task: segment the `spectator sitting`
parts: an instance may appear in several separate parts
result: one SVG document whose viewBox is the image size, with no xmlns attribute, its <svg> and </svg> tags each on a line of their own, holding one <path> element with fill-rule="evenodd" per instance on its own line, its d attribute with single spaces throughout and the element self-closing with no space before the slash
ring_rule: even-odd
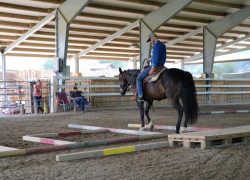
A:
<svg viewBox="0 0 250 180">
<path fill-rule="evenodd" d="M 81 112 L 84 112 L 86 107 L 89 107 L 90 105 L 90 104 L 84 96 L 82 95 L 83 93 L 82 91 L 78 91 L 78 90 L 77 86 L 74 86 L 73 89 L 73 91 L 70 91 L 70 96 L 75 99 L 76 104 L 80 107 Z"/>
</svg>

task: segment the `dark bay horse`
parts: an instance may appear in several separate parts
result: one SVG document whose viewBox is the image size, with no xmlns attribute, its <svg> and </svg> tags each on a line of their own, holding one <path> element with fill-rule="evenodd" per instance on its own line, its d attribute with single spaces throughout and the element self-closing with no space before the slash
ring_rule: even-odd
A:
<svg viewBox="0 0 250 180">
<path fill-rule="evenodd" d="M 143 130 L 145 126 L 144 119 L 144 102 L 146 102 L 145 114 L 148 120 L 149 126 L 150 124 L 150 129 L 153 129 L 153 125 L 151 120 L 149 116 L 149 110 L 152 106 L 154 100 L 162 100 L 168 98 L 173 105 L 176 110 L 178 114 L 178 118 L 175 132 L 179 134 L 183 113 L 185 114 L 184 129 L 187 128 L 187 123 L 193 124 L 197 122 L 199 109 L 196 97 L 196 90 L 192 74 L 188 72 L 176 68 L 166 69 L 166 70 L 162 72 L 157 81 L 144 83 L 143 88 L 143 98 L 145 101 L 143 102 L 136 102 L 140 110 L 141 124 L 141 130 Z M 120 67 L 119 70 L 120 72 L 119 77 L 120 91 L 121 95 L 125 95 L 129 87 L 131 85 L 135 93 L 136 91 L 136 79 L 140 72 L 140 70 L 126 70 L 122 71 Z M 180 102 L 181 99 L 182 105 Z"/>
</svg>

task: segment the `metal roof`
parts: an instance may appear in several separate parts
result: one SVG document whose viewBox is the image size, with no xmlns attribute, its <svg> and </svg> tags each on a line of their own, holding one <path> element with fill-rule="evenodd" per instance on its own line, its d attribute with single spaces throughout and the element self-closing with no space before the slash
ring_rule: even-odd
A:
<svg viewBox="0 0 250 180">
<path fill-rule="evenodd" d="M 70 26 L 68 57 L 71 57 L 93 45 L 132 23 L 171 0 L 93 0 L 76 18 Z M 195 0 L 157 30 L 159 39 L 166 43 L 173 42 L 176 38 L 181 37 L 225 16 L 235 12 L 250 4 L 250 0 Z M 4 49 L 35 25 L 64 2 L 63 0 L 0 0 L 0 49 Z M 114 60 L 129 60 L 139 55 L 139 32 L 138 26 L 81 57 L 81 59 Z M 34 34 L 16 47 L 11 51 L 7 53 L 7 56 L 55 57 L 55 23 L 54 19 Z M 184 59 L 188 61 L 195 55 L 201 53 L 203 48 L 202 31 L 199 33 L 168 47 L 167 56 L 168 61 L 178 62 Z M 250 19 L 246 19 L 242 23 L 220 37 L 218 39 L 217 45 L 223 45 L 236 40 L 241 37 L 243 40 L 217 51 L 222 52 L 236 51 L 239 49 L 248 49 L 250 46 Z"/>
</svg>

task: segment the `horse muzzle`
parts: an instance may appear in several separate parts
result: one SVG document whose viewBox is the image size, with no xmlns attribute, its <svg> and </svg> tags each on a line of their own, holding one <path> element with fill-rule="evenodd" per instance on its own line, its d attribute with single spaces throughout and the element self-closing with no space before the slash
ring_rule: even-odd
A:
<svg viewBox="0 0 250 180">
<path fill-rule="evenodd" d="M 123 96 L 125 95 L 125 91 L 122 89 L 120 89 L 120 93 L 122 97 Z"/>
</svg>

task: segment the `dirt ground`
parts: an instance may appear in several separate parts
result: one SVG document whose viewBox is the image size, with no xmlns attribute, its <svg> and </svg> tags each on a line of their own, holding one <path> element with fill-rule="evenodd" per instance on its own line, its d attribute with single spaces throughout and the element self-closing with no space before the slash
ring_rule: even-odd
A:
<svg viewBox="0 0 250 180">
<path fill-rule="evenodd" d="M 235 145 L 230 147 L 216 148 L 202 150 L 197 148 L 189 149 L 185 149 L 181 147 L 167 148 L 137 153 L 119 155 L 102 158 L 95 158 L 84 160 L 77 160 L 66 162 L 55 162 L 55 155 L 73 152 L 85 151 L 87 149 L 81 149 L 23 156 L 3 158 L 0 159 L 0 180 L 31 179 L 95 179 L 141 179 L 145 180 L 170 179 L 176 180 L 191 179 L 213 179 L 246 180 L 250 178 L 250 145 Z M 121 128 L 127 128 L 127 123 L 139 123 L 139 113 L 136 108 L 128 110 L 95 110 L 84 113 L 76 112 L 78 113 L 61 113 L 50 115 L 41 115 L 37 116 L 33 115 L 0 117 L 0 145 L 19 148 L 27 148 L 31 147 L 44 146 L 36 143 L 22 141 L 22 135 L 68 131 L 73 131 L 66 126 L 70 123 L 108 127 Z M 200 127 L 208 127 L 221 128 L 238 126 L 243 125 L 250 125 L 249 113 L 243 113 L 241 114 L 228 114 L 220 115 L 200 116 L 198 122 L 195 126 Z M 176 121 L 176 112 L 171 108 L 162 108 L 150 113 L 155 124 L 171 125 L 175 125 Z M 250 106 L 214 106 L 212 107 L 201 107 L 201 112 L 213 110 L 229 110 L 250 109 Z M 100 134 L 96 135 L 88 135 L 87 140 L 92 139 L 115 137 L 120 137 L 107 134 L 103 135 Z M 77 137 L 66 140 L 77 141 Z M 100 147 L 88 148 L 89 149 L 99 149 Z M 113 145 L 107 147 L 116 147 Z"/>
</svg>

